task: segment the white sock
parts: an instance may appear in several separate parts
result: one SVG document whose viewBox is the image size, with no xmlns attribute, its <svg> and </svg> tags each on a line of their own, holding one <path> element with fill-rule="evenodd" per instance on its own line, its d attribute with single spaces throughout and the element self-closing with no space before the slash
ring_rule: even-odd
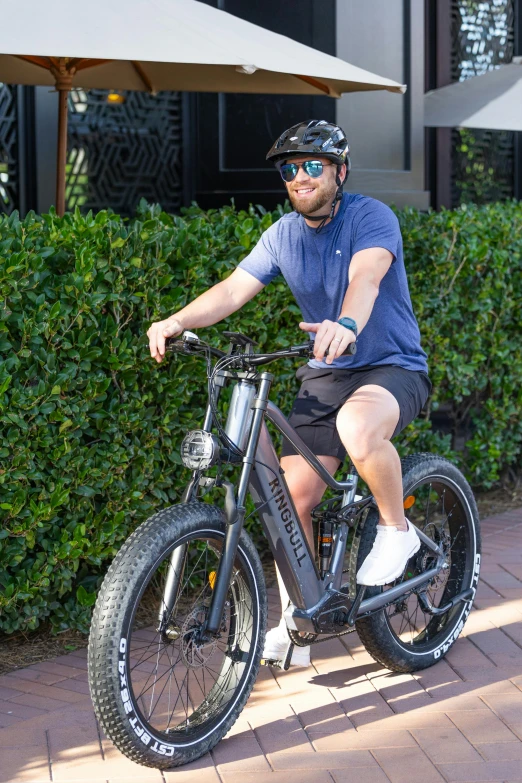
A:
<svg viewBox="0 0 522 783">
<path fill-rule="evenodd" d="M 404 533 L 408 532 L 409 528 L 409 524 L 405 517 L 406 529 L 406 530 L 403 529 L 399 529 L 399 527 L 395 525 L 389 525 L 383 524 L 379 522 L 378 525 L 379 526 L 384 529 L 389 528 L 396 530 L 397 532 Z"/>
<path fill-rule="evenodd" d="M 279 626 L 286 628 L 286 622 L 283 615 L 290 602 L 290 599 L 279 570 L 276 564 L 276 573 L 280 597 L 281 600 L 282 614 Z"/>
</svg>

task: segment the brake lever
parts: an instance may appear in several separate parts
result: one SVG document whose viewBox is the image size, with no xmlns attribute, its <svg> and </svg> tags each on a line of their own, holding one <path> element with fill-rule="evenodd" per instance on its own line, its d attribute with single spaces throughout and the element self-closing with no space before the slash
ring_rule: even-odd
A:
<svg viewBox="0 0 522 783">
<path fill-rule="evenodd" d="M 186 352 L 184 349 L 187 344 L 182 340 L 178 339 L 170 338 L 166 338 L 165 343 L 165 351 L 173 352 L 182 351 Z"/>
</svg>

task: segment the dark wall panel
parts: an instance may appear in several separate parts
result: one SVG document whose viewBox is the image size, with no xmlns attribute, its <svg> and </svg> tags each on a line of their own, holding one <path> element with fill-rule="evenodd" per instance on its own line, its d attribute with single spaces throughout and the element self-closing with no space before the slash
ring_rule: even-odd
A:
<svg viewBox="0 0 522 783">
<path fill-rule="evenodd" d="M 234 199 L 237 206 L 243 208 L 250 203 L 259 203 L 271 209 L 285 198 L 284 188 L 272 165 L 266 163 L 265 156 L 273 141 L 284 129 L 306 118 L 335 118 L 334 99 L 323 97 L 201 93 L 191 96 L 186 124 L 187 156 L 186 175 L 187 196 L 194 197 L 203 208 L 218 207 Z M 293 4 L 284 4 L 277 0 L 267 0 L 246 3 L 242 0 L 208 0 L 208 3 L 251 22 L 331 54 L 335 54 L 335 0 L 299 0 L 299 14 Z"/>
</svg>

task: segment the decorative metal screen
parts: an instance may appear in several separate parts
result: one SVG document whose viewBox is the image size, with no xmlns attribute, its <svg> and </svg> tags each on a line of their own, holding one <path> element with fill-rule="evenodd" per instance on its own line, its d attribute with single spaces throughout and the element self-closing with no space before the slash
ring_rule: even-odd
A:
<svg viewBox="0 0 522 783">
<path fill-rule="evenodd" d="M 110 207 L 120 214 L 133 215 L 142 196 L 149 202 L 160 203 L 165 211 L 178 212 L 181 204 L 181 95 L 175 92 L 161 92 L 156 97 L 142 92 L 127 91 L 120 94 L 121 103 L 109 102 L 109 91 L 101 90 L 84 91 L 76 89 L 70 93 L 69 107 L 68 154 L 66 197 L 67 210 L 79 206 L 84 211 L 91 209 L 96 211 Z"/>
<path fill-rule="evenodd" d="M 18 134 L 17 87 L 0 83 L 0 211 L 10 214 L 18 205 L 19 186 L 18 175 Z"/>
<path fill-rule="evenodd" d="M 452 78 L 457 82 L 480 74 L 511 61 L 514 51 L 514 11 L 515 0 L 490 0 L 484 3 L 473 0 L 452 0 Z M 452 195 L 454 204 L 466 202 L 484 203 L 513 197 L 514 192 L 513 170 L 514 156 L 514 136 L 512 132 L 467 129 L 453 131 L 453 148 Z"/>
</svg>

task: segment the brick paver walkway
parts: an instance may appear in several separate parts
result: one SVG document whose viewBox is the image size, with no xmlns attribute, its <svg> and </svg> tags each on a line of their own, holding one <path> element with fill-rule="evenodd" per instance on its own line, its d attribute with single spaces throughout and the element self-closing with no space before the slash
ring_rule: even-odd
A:
<svg viewBox="0 0 522 783">
<path fill-rule="evenodd" d="M 89 783 L 149 781 L 160 783 L 337 783 L 462 783 L 474 781 L 522 782 L 522 508 L 483 521 L 483 573 L 475 607 L 461 637 L 444 660 L 415 676 L 392 674 L 380 668 L 365 651 L 355 634 L 313 648 L 313 667 L 274 673 L 263 667 L 247 707 L 229 735 L 210 754 L 190 766 L 163 773 L 133 764 L 122 756 L 98 730 L 88 695 L 85 652 L 77 652 L 0 677 L 0 783 L 80 782 Z M 271 621 L 279 619 L 276 595 L 271 590 Z"/>
</svg>

